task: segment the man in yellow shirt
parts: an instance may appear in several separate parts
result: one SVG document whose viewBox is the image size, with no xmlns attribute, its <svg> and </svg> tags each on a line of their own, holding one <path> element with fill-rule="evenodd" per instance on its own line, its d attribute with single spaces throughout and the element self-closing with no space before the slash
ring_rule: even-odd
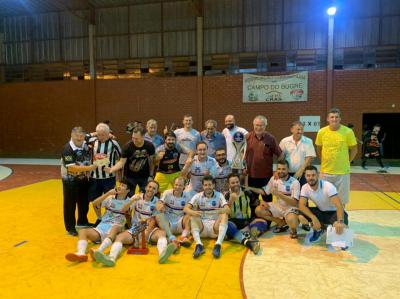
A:
<svg viewBox="0 0 400 299">
<path fill-rule="evenodd" d="M 357 153 L 357 141 L 353 131 L 349 128 L 341 124 L 341 111 L 337 108 L 331 108 L 327 117 L 328 126 L 321 128 L 318 132 L 315 143 L 317 147 L 317 153 L 321 160 L 321 177 L 335 185 L 338 190 L 339 196 L 343 205 L 347 204 L 349 202 L 350 180 L 350 162 L 353 160 Z"/>
</svg>

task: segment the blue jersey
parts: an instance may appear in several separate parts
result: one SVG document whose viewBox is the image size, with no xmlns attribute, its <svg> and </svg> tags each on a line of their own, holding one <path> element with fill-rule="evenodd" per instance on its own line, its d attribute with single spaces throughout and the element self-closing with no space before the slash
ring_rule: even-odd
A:
<svg viewBox="0 0 400 299">
<path fill-rule="evenodd" d="M 156 203 L 158 199 L 155 195 L 151 201 L 148 201 L 143 199 L 144 193 L 140 194 L 141 198 L 133 203 L 130 208 L 135 211 L 132 219 L 132 223 L 138 223 L 142 221 L 146 220 L 153 216 L 156 208 Z"/>
</svg>

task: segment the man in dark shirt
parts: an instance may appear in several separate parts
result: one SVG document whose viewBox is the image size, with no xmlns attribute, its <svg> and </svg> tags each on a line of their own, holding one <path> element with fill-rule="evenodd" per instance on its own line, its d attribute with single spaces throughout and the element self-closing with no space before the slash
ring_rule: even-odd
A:
<svg viewBox="0 0 400 299">
<path fill-rule="evenodd" d="M 179 165 L 179 161 L 181 153 L 188 153 L 188 157 L 192 158 L 193 154 L 192 150 L 186 149 L 182 149 L 176 142 L 176 134 L 172 131 L 168 131 L 164 137 L 165 143 L 157 148 L 156 151 L 155 164 L 158 165 L 158 170 L 154 179 L 160 184 L 159 191 L 161 195 L 165 190 L 170 189 L 173 187 L 175 179 L 180 176 L 181 170 Z"/>
<path fill-rule="evenodd" d="M 88 196 L 88 189 L 89 185 L 88 180 L 88 172 L 96 168 L 96 166 L 91 165 L 91 156 L 89 148 L 85 142 L 85 133 L 81 127 L 74 127 L 71 132 L 71 140 L 64 146 L 62 154 L 62 160 L 61 171 L 63 187 L 63 204 L 64 224 L 68 234 L 74 236 L 78 235 L 75 226 L 88 226 L 88 222 L 87 215 L 89 207 Z M 75 214 L 76 206 L 78 207 L 78 219 L 76 224 Z"/>
<path fill-rule="evenodd" d="M 283 158 L 283 153 L 273 135 L 266 131 L 267 119 L 265 116 L 259 115 L 254 118 L 253 122 L 254 130 L 246 135 L 247 143 L 247 147 L 245 157 L 247 168 L 248 182 L 248 186 L 257 188 L 261 188 L 266 185 L 273 174 L 273 155 L 277 156 L 279 161 L 279 159 Z M 251 204 L 253 213 L 258 203 L 258 195 L 253 193 L 253 200 Z M 272 202 L 272 195 L 262 195 L 263 201 Z"/>
<path fill-rule="evenodd" d="M 124 167 L 124 176 L 128 182 L 128 185 L 131 191 L 129 195 L 133 195 L 135 192 L 136 186 L 139 186 L 141 192 L 145 192 L 146 185 L 149 179 L 153 179 L 154 173 L 154 168 L 153 157 L 155 153 L 154 145 L 150 142 L 143 139 L 146 131 L 142 126 L 138 126 L 133 129 L 132 136 L 132 140 L 125 145 L 122 150 L 122 157 L 112 168 L 108 167 L 104 168 L 105 172 L 112 173 Z"/>
</svg>

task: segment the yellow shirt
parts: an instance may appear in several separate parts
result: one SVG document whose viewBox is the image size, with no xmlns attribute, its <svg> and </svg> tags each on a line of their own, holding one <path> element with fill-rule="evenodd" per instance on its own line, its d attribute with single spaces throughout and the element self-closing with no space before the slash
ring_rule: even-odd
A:
<svg viewBox="0 0 400 299">
<path fill-rule="evenodd" d="M 322 146 L 321 168 L 321 172 L 331 174 L 346 174 L 350 173 L 349 148 L 358 145 L 353 131 L 347 127 L 342 124 L 339 129 L 335 131 L 330 130 L 329 126 L 320 129 L 318 132 L 315 143 L 318 146 Z"/>
</svg>

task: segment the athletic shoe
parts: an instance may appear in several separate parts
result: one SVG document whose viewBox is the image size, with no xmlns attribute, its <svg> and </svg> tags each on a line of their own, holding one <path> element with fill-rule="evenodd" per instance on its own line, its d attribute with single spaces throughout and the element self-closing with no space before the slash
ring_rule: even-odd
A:
<svg viewBox="0 0 400 299">
<path fill-rule="evenodd" d="M 95 260 L 100 263 L 108 267 L 112 267 L 115 266 L 115 259 L 107 255 L 102 252 L 99 251 L 95 251 L 94 254 Z"/>
<path fill-rule="evenodd" d="M 386 168 L 382 168 L 378 170 L 377 173 L 386 173 L 388 172 L 384 169 Z"/>
<path fill-rule="evenodd" d="M 201 244 L 197 244 L 195 248 L 195 250 L 193 254 L 193 258 L 195 258 L 195 259 L 199 257 L 201 255 L 205 253 L 204 246 Z"/>
<path fill-rule="evenodd" d="M 362 166 L 362 169 L 367 170 L 369 169 L 365 166 Z"/>
<path fill-rule="evenodd" d="M 177 245 L 173 242 L 172 242 L 167 245 L 167 246 L 161 253 L 159 257 L 159 262 L 160 264 L 164 264 L 168 259 L 177 249 Z"/>
<path fill-rule="evenodd" d="M 78 236 L 78 232 L 75 230 L 70 230 L 72 231 L 67 231 L 67 234 L 71 236 Z"/>
<path fill-rule="evenodd" d="M 221 254 L 221 245 L 219 244 L 215 244 L 215 245 L 213 249 L 212 253 L 215 259 L 216 257 L 217 259 L 220 258 Z"/>
<path fill-rule="evenodd" d="M 287 231 L 289 227 L 286 225 L 282 226 L 276 226 L 273 231 L 273 233 L 282 233 Z"/>
<path fill-rule="evenodd" d="M 88 258 L 88 256 L 86 255 L 81 255 L 74 253 L 67 253 L 65 257 L 68 261 L 75 262 L 87 262 Z"/>
<path fill-rule="evenodd" d="M 298 238 L 297 231 L 295 230 L 290 230 L 290 238 L 293 239 L 297 239 Z"/>
<path fill-rule="evenodd" d="M 307 232 L 311 230 L 311 228 L 309 224 L 302 224 L 301 227 L 303 230 L 307 231 Z"/>
<path fill-rule="evenodd" d="M 254 254 L 258 254 L 258 253 L 260 250 L 260 244 L 258 240 L 247 239 L 244 241 L 244 245 L 251 250 Z"/>
<path fill-rule="evenodd" d="M 346 246 L 345 247 L 341 247 L 342 252 L 343 251 L 345 251 L 350 247 Z"/>
<path fill-rule="evenodd" d="M 318 230 L 314 230 L 312 235 L 309 240 L 311 243 L 315 243 L 320 241 L 321 237 L 322 237 L 323 231 L 322 229 Z"/>
<path fill-rule="evenodd" d="M 178 240 L 181 246 L 185 247 L 187 248 L 191 246 L 191 240 L 190 242 L 189 238 L 185 237 L 180 237 Z"/>
</svg>

